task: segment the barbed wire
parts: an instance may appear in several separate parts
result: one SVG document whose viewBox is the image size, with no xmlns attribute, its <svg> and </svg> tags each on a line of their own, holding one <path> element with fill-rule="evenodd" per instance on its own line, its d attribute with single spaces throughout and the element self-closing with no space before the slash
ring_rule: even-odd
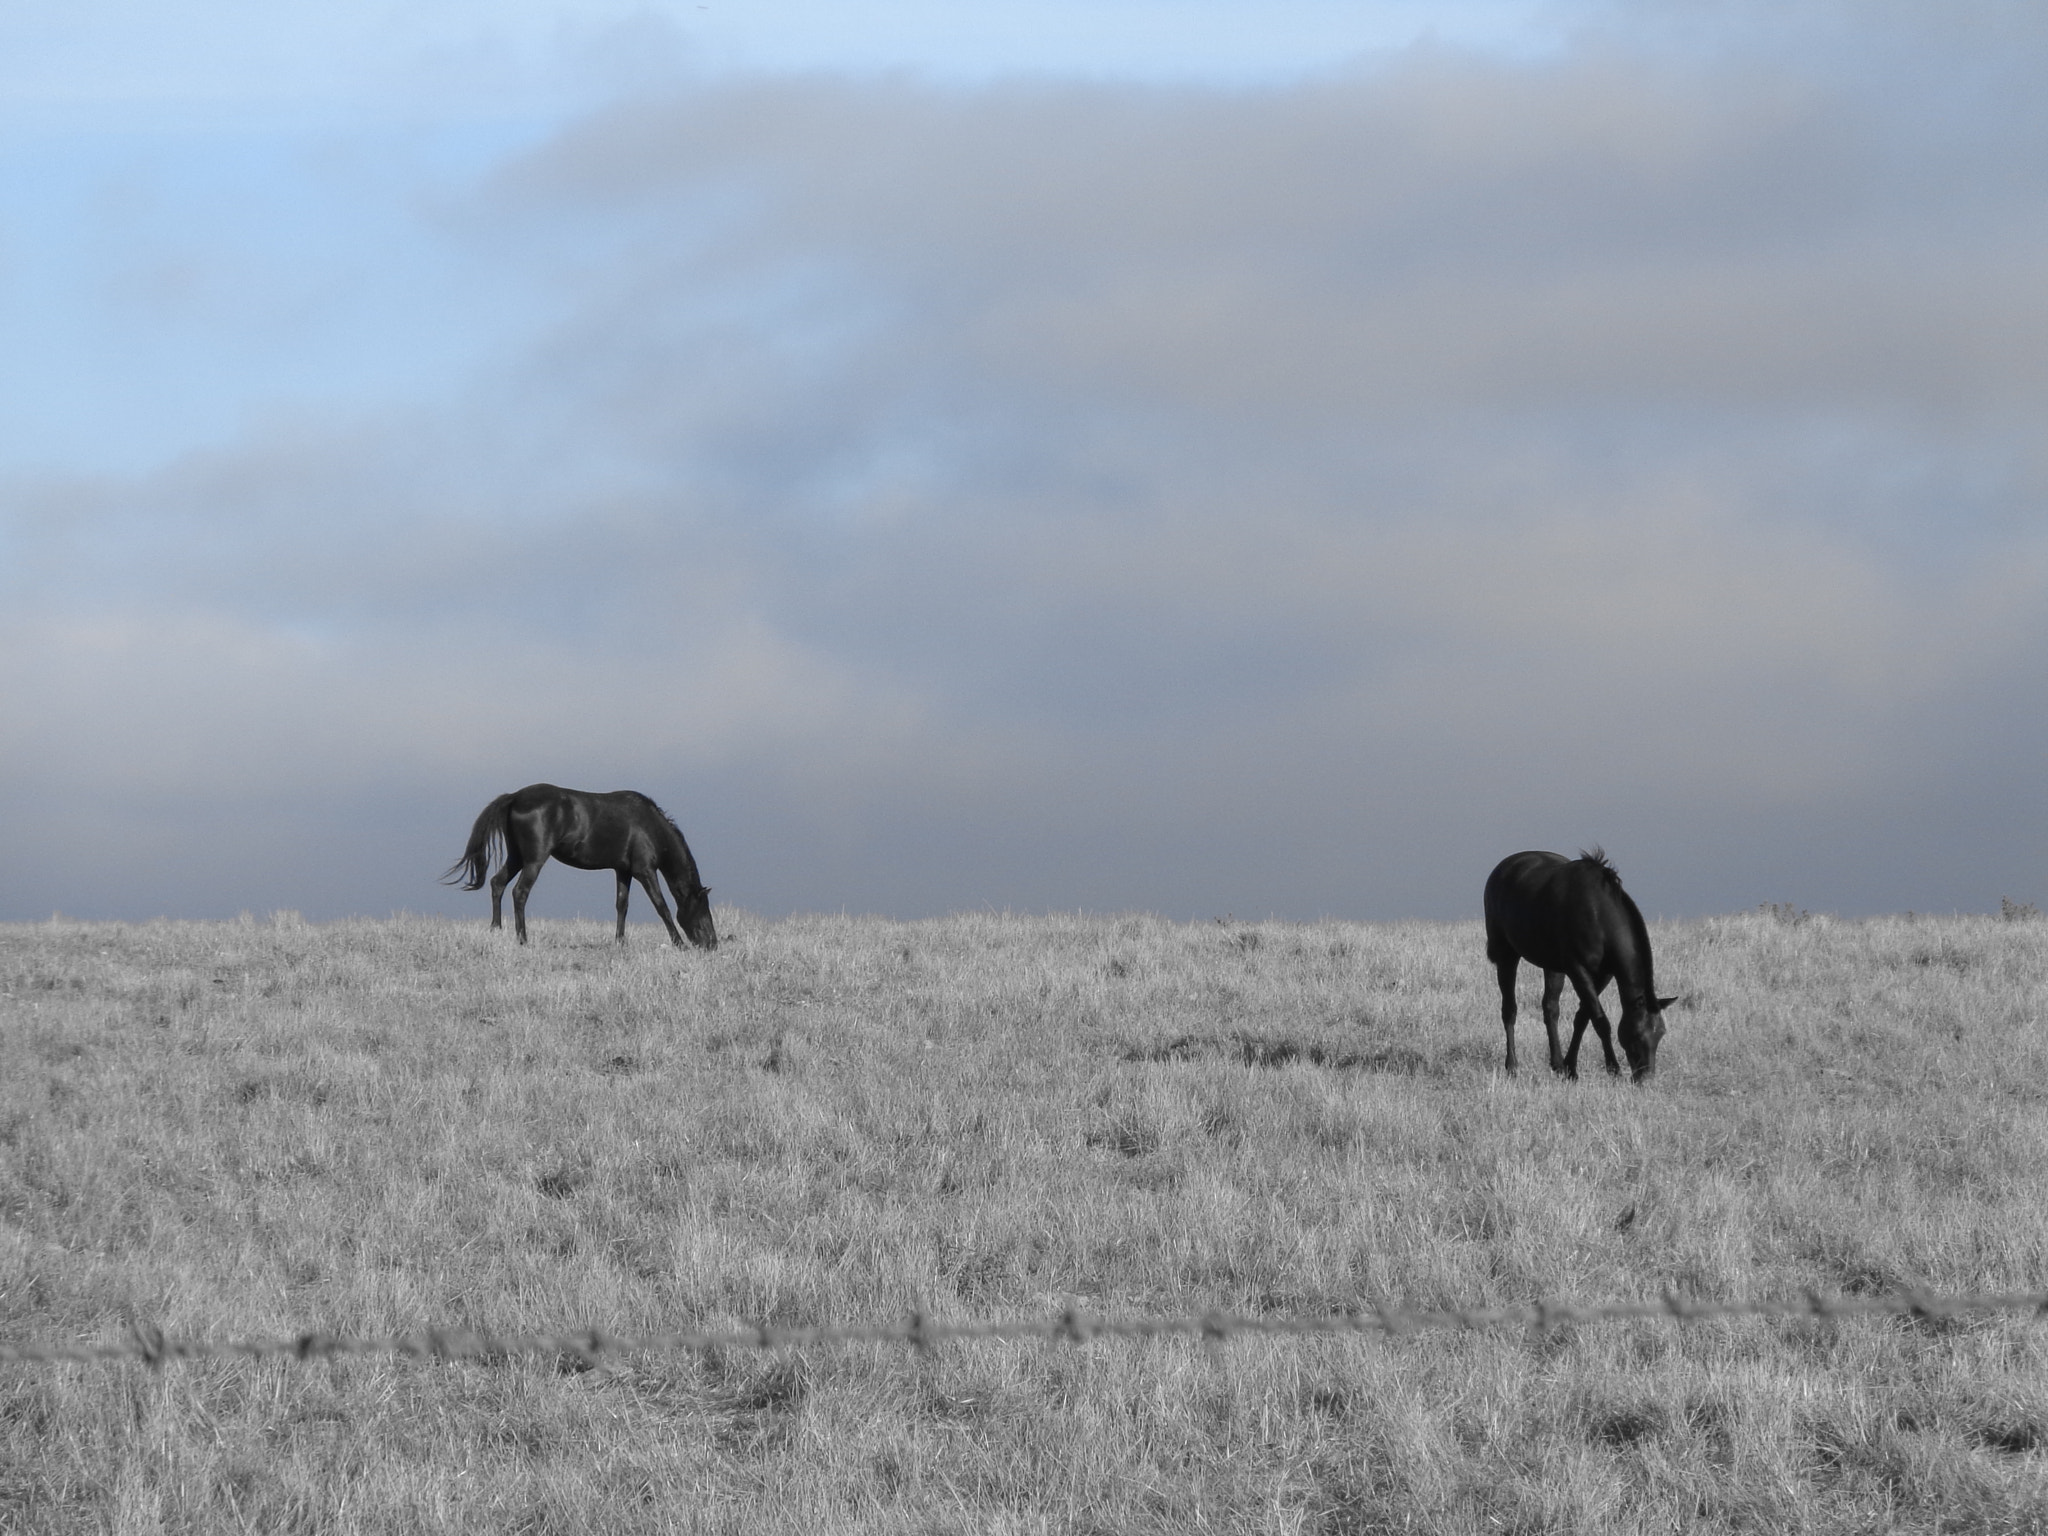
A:
<svg viewBox="0 0 2048 1536">
<path fill-rule="evenodd" d="M 379 1355 L 494 1362 L 530 1355 L 583 1356 L 786 1349 L 833 1344 L 894 1344 L 926 1349 L 945 1342 L 985 1340 L 1084 1343 L 1097 1338 L 1146 1339 L 1188 1335 L 1219 1342 L 1241 1336 L 1291 1337 L 1352 1334 L 1392 1337 L 1441 1328 L 1480 1331 L 1520 1328 L 1541 1334 L 1560 1327 L 1632 1320 L 1691 1322 L 1748 1317 L 1833 1319 L 1885 1315 L 1937 1320 L 1971 1314 L 2022 1311 L 2048 1317 L 2048 1292 L 1949 1294 L 1909 1291 L 1867 1296 L 1774 1298 L 1716 1301 L 1666 1294 L 1657 1299 L 1586 1304 L 1548 1301 L 1494 1308 L 1402 1308 L 1375 1306 L 1327 1314 L 1251 1316 L 1221 1313 L 1105 1318 L 1073 1307 L 1045 1319 L 946 1322 L 917 1311 L 896 1322 L 806 1326 L 760 1325 L 744 1329 L 615 1334 L 600 1329 L 504 1334 L 450 1328 L 366 1338 L 310 1331 L 291 1338 L 234 1341 L 168 1338 L 152 1324 L 137 1324 L 124 1339 L 90 1344 L 0 1343 L 0 1364 L 87 1364 L 134 1358 L 157 1367 L 172 1361 L 230 1358 L 310 1360 Z"/>
</svg>

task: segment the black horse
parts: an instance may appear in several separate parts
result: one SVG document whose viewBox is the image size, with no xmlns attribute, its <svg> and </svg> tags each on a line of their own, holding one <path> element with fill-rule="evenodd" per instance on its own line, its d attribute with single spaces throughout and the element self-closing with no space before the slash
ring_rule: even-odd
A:
<svg viewBox="0 0 2048 1536">
<path fill-rule="evenodd" d="M 1589 1020 L 1597 1032 L 1610 1074 L 1620 1071 L 1599 991 L 1615 980 L 1622 1009 L 1618 1035 L 1637 1083 L 1654 1075 L 1658 1045 L 1666 1031 L 1662 1011 L 1676 999 L 1655 996 L 1650 942 L 1644 920 L 1602 851 L 1597 847 L 1573 861 L 1552 852 L 1524 851 L 1504 859 L 1491 874 L 1483 891 L 1488 957 L 1497 969 L 1506 1039 L 1506 1071 L 1515 1073 L 1516 972 L 1523 959 L 1544 971 L 1543 1012 L 1552 1070 L 1576 1079 L 1579 1046 Z M 1579 999 L 1569 1051 L 1559 1051 L 1559 996 L 1568 977 Z"/>
<path fill-rule="evenodd" d="M 698 947 L 712 950 L 718 943 L 707 894 L 681 830 L 649 797 L 633 791 L 595 793 L 564 789 L 543 782 L 497 797 L 476 819 L 465 854 L 441 878 L 450 885 L 467 875 L 461 889 L 475 891 L 484 884 L 489 849 L 494 841 L 504 848 L 504 862 L 490 882 L 493 930 L 502 928 L 501 899 L 506 882 L 518 875 L 513 894 L 517 940 L 526 943 L 525 907 L 529 891 L 548 857 L 585 870 L 613 869 L 617 882 L 617 939 L 623 944 L 631 882 L 637 878 L 649 895 L 673 942 L 680 948 L 685 934 Z M 655 880 L 657 872 L 667 881 L 682 919 L 681 932 Z"/>
</svg>

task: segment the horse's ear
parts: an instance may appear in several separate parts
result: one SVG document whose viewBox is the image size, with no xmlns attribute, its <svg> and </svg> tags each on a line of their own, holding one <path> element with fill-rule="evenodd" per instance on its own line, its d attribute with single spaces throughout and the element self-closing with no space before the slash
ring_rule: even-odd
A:
<svg viewBox="0 0 2048 1536">
<path fill-rule="evenodd" d="M 1679 1001 L 1680 997 L 1675 996 L 1654 999 L 1654 1007 L 1656 1011 L 1661 1012 Z"/>
</svg>

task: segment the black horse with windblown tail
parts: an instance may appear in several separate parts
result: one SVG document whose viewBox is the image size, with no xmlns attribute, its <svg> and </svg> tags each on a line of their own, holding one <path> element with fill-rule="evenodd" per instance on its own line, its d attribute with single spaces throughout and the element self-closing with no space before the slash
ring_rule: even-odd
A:
<svg viewBox="0 0 2048 1536">
<path fill-rule="evenodd" d="M 1515 979 L 1519 961 L 1526 960 L 1544 972 L 1543 1011 L 1552 1070 L 1576 1079 L 1579 1047 L 1589 1021 L 1597 1032 L 1610 1074 L 1621 1071 L 1598 992 L 1614 980 L 1622 1009 L 1618 1035 L 1636 1082 L 1648 1080 L 1655 1071 L 1657 1048 L 1666 1030 L 1662 1011 L 1676 999 L 1655 996 L 1651 949 L 1645 921 L 1602 851 L 1597 847 L 1574 860 L 1549 852 L 1527 851 L 1505 858 L 1490 875 L 1483 892 L 1488 956 L 1497 969 L 1506 1037 L 1506 1071 L 1515 1073 Z M 1559 995 L 1567 978 L 1580 999 L 1569 1050 L 1559 1050 Z"/>
<path fill-rule="evenodd" d="M 530 889 L 547 859 L 553 857 L 578 869 L 615 871 L 617 884 L 617 938 L 623 944 L 631 884 L 636 878 L 648 893 L 673 942 L 680 948 L 685 935 L 700 948 L 713 949 L 718 944 L 706 888 L 680 829 L 649 797 L 634 791 L 583 792 L 541 783 L 495 798 L 477 818 L 465 854 L 442 878 L 473 892 L 484 884 L 491 844 L 502 845 L 505 860 L 490 881 L 493 930 L 502 928 L 501 899 L 505 884 L 516 875 L 513 898 L 518 941 L 526 943 L 525 906 Z M 669 885 L 681 917 L 681 932 L 655 880 L 658 873 Z"/>
</svg>

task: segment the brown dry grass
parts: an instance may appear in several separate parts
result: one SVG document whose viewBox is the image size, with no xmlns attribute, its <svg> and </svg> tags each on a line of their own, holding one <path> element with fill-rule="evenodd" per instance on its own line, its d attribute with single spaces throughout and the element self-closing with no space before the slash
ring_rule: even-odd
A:
<svg viewBox="0 0 2048 1536">
<path fill-rule="evenodd" d="M 1477 925 L 1180 925 L 1147 918 L 756 919 L 725 912 L 717 955 L 675 954 L 645 926 L 621 953 L 598 925 L 537 923 L 531 948 L 452 922 L 37 925 L 0 930 L 0 1337 L 51 1341 L 115 1337 L 140 1320 L 180 1335 L 696 1326 L 1042 1314 L 1075 1299 L 1106 1315 L 1632 1297 L 2048 1287 L 2048 923 L 1973 917 L 1844 923 L 1767 913 L 1657 927 L 1660 981 L 1683 993 L 1654 1087 L 1499 1076 L 1499 1032 Z M 629 1358 L 593 1372 L 573 1361 L 128 1364 L 11 1369 L 0 1377 L 0 1528 L 40 1531 L 1586 1531 L 2048 1531 L 2048 1327 L 2023 1317 L 1956 1322 L 1621 1324 L 1544 1335 L 966 1345 Z"/>
</svg>

